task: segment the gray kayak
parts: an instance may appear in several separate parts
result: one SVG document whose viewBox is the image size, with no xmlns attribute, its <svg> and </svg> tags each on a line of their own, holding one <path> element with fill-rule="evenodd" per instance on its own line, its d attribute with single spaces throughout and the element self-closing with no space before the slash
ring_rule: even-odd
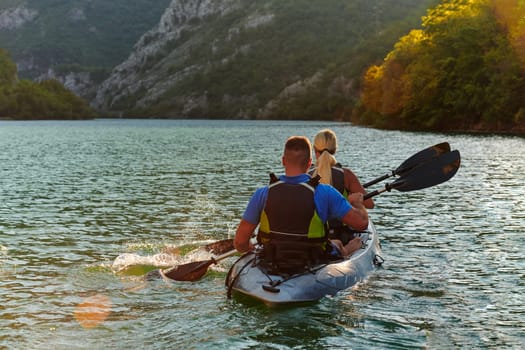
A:
<svg viewBox="0 0 525 350">
<path fill-rule="evenodd" d="M 257 254 L 253 252 L 243 255 L 231 268 L 226 278 L 226 285 L 228 289 L 228 296 L 239 293 L 258 300 L 271 307 L 287 304 L 312 302 L 317 301 L 325 296 L 332 296 L 340 291 L 350 288 L 366 278 L 382 261 L 379 240 L 376 230 L 371 220 L 367 230 L 356 234 L 363 240 L 363 247 L 346 259 L 319 265 L 312 268 L 308 271 L 302 272 L 291 276 L 270 274 L 259 264 Z"/>
</svg>

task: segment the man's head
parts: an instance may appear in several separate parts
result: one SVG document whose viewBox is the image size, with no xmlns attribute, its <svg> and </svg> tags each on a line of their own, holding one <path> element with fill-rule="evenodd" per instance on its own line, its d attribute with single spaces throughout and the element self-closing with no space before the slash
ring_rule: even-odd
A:
<svg viewBox="0 0 525 350">
<path fill-rule="evenodd" d="M 301 174 L 306 172 L 311 165 L 312 160 L 311 155 L 311 146 L 310 142 L 308 138 L 303 136 L 293 136 L 288 138 L 285 144 L 284 152 L 282 160 L 285 167 L 287 175 L 291 175 L 292 176 Z"/>
</svg>

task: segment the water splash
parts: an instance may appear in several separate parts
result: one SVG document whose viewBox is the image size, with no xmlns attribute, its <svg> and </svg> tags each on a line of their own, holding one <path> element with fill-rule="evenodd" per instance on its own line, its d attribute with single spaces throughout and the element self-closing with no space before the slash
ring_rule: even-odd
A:
<svg viewBox="0 0 525 350">
<path fill-rule="evenodd" d="M 134 253 L 125 253 L 118 256 L 114 261 L 111 267 L 112 271 L 116 273 L 120 273 L 129 269 L 134 266 L 150 266 L 156 268 L 164 268 L 172 266 L 178 264 L 180 264 L 183 259 L 179 256 L 162 253 L 155 254 L 151 256 L 142 256 L 138 254 Z"/>
</svg>

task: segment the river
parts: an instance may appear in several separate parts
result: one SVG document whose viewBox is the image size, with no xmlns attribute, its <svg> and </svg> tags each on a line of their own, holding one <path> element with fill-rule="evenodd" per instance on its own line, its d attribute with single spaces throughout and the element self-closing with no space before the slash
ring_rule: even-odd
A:
<svg viewBox="0 0 525 350">
<path fill-rule="evenodd" d="M 520 349 L 525 343 L 525 138 L 515 136 L 477 135 L 384 131 L 331 122 L 266 121 L 152 120 L 104 119 L 88 121 L 0 121 L 0 348 L 4 349 L 464 349 Z M 369 212 L 380 235 L 385 264 L 355 288 L 304 307 L 269 309 L 259 304 L 226 298 L 224 279 L 230 259 L 218 263 L 201 281 L 168 283 L 163 280 L 146 280 L 141 275 L 115 273 L 114 262 L 124 255 L 154 258 L 177 246 L 197 247 L 213 241 L 231 237 L 252 191 L 268 182 L 268 172 L 281 172 L 280 159 L 284 140 L 292 134 L 312 136 L 325 126 L 334 129 L 339 139 L 338 161 L 352 168 L 364 183 L 396 168 L 402 161 L 423 148 L 445 141 L 461 152 L 462 165 L 454 178 L 438 186 L 412 192 L 387 192 L 375 197 L 376 208 Z M 98 318 L 89 317 L 89 310 L 95 310 Z"/>
</svg>

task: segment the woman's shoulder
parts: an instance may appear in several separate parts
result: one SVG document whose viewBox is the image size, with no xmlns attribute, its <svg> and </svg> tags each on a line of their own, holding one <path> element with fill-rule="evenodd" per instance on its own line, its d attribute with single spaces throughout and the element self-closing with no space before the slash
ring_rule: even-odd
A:
<svg viewBox="0 0 525 350">
<path fill-rule="evenodd" d="M 343 167 L 345 168 L 342 168 L 346 176 L 346 174 L 347 174 L 354 177 L 356 176 L 354 172 L 349 168 L 347 167 Z"/>
</svg>

